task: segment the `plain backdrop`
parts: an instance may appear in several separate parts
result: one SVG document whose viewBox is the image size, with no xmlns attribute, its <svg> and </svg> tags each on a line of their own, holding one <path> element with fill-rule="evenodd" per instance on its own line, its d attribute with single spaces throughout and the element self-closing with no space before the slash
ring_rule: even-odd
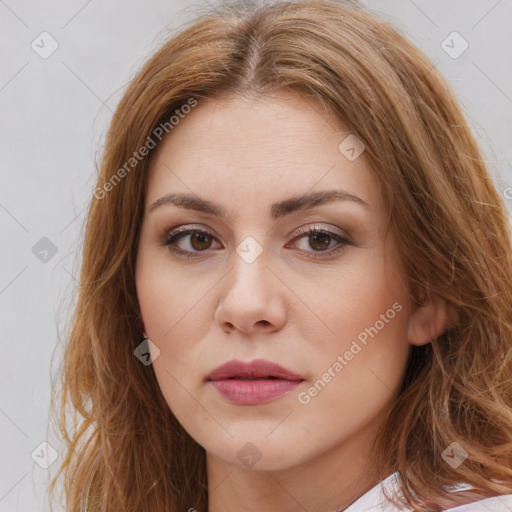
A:
<svg viewBox="0 0 512 512">
<path fill-rule="evenodd" d="M 1 348 L 0 375 L 0 512 L 47 510 L 45 498 L 48 477 L 58 463 L 45 470 L 37 461 L 42 449 L 48 462 L 53 452 L 43 443 L 49 441 L 60 461 L 63 453 L 47 431 L 52 356 L 58 360 L 60 353 L 56 351 L 58 325 L 65 322 L 80 261 L 79 249 L 85 210 L 95 185 L 96 166 L 110 119 L 125 87 L 147 57 L 207 3 L 170 0 L 45 0 L 0 0 L 1 71 L 0 76 L 0 157 L 1 161 L 0 220 L 2 247 L 0 266 Z M 512 184 L 512 73 L 510 53 L 512 46 L 512 0 L 368 0 L 361 2 L 406 33 L 413 42 L 427 53 L 458 94 L 466 115 L 483 150 L 498 188 L 503 194 Z M 512 199 L 507 199 L 507 208 L 512 212 Z"/>
</svg>

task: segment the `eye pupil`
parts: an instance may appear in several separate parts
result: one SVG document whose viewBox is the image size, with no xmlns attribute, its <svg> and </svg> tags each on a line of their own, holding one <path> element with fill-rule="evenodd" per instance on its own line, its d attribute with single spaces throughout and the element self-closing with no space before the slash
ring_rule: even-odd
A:
<svg viewBox="0 0 512 512">
<path fill-rule="evenodd" d="M 331 237 L 329 235 L 322 233 L 314 233 L 314 234 L 310 236 L 310 240 L 310 244 L 313 249 L 319 250 L 324 249 L 329 246 L 330 240 Z M 320 247 L 313 245 L 318 242 L 320 245 Z M 311 239 L 315 241 L 311 244 Z"/>
<path fill-rule="evenodd" d="M 202 250 L 206 249 L 210 246 L 211 242 L 211 236 L 205 233 L 201 233 L 197 232 L 191 235 L 191 244 L 194 249 L 198 250 Z M 195 242 L 199 242 L 199 246 L 197 246 Z"/>
</svg>

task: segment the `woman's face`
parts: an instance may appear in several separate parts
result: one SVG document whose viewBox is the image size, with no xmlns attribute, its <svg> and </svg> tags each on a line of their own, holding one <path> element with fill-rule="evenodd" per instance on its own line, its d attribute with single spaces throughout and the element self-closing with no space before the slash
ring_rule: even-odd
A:
<svg viewBox="0 0 512 512">
<path fill-rule="evenodd" d="M 163 140 L 151 164 L 136 269 L 136 284 L 144 325 L 150 344 L 156 378 L 169 407 L 188 433 L 214 458 L 241 467 L 270 470 L 287 469 L 337 449 L 362 458 L 400 386 L 409 353 L 408 329 L 412 309 L 392 232 L 385 236 L 386 207 L 376 178 L 369 167 L 361 144 L 330 114 L 318 104 L 294 95 L 282 95 L 259 101 L 227 97 L 196 106 Z M 266 366 L 255 366 L 258 375 L 238 366 L 208 378 L 220 365 L 233 360 L 244 362 L 263 360 L 283 366 L 291 375 L 266 373 Z"/>
</svg>

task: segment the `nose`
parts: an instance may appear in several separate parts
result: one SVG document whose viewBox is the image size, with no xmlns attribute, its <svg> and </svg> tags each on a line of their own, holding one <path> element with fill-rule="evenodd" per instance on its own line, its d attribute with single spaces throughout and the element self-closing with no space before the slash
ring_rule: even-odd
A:
<svg viewBox="0 0 512 512">
<path fill-rule="evenodd" d="M 250 264 L 235 253 L 233 267 L 224 280 L 221 288 L 219 302 L 215 314 L 215 321 L 225 333 L 240 331 L 247 334 L 268 333 L 279 330 L 285 325 L 287 314 L 285 306 L 285 288 L 281 282 L 268 267 L 266 262 L 262 255 Z"/>
</svg>

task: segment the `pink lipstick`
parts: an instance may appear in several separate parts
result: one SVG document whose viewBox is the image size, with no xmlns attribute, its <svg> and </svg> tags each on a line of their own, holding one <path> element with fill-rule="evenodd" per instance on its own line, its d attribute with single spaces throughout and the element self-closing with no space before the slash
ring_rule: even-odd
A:
<svg viewBox="0 0 512 512">
<path fill-rule="evenodd" d="M 230 361 L 220 366 L 210 373 L 207 378 L 222 396 L 231 402 L 241 405 L 254 405 L 273 401 L 293 390 L 304 381 L 303 377 L 275 363 L 261 359 L 257 359 L 247 363 L 237 360 Z"/>
</svg>

